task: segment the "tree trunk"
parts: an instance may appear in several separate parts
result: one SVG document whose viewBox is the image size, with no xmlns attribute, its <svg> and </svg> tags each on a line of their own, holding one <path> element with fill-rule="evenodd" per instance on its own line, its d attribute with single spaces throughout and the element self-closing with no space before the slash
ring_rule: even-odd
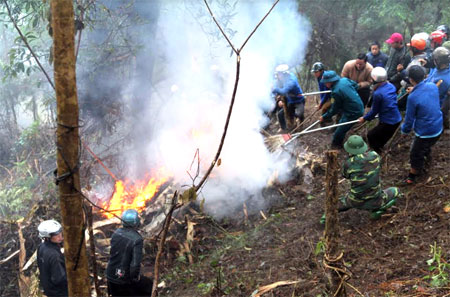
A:
<svg viewBox="0 0 450 297">
<path fill-rule="evenodd" d="M 82 208 L 82 198 L 80 189 L 79 170 L 79 147 L 78 114 L 79 113 L 76 86 L 74 43 L 74 21 L 73 4 L 71 0 L 53 0 L 51 4 L 53 37 L 54 41 L 54 78 L 56 91 L 57 107 L 57 177 L 59 187 L 60 203 L 64 235 L 65 258 L 69 292 L 69 296 L 90 296 L 90 289 L 84 231 L 84 218 Z"/>
<path fill-rule="evenodd" d="M 327 269 L 328 285 L 330 292 L 334 296 L 346 296 L 345 285 L 344 287 L 345 275 L 342 275 L 338 269 L 342 269 L 343 265 L 341 265 L 342 255 L 340 252 L 338 244 L 339 231 L 338 226 L 338 184 L 339 164 L 337 159 L 338 155 L 338 151 L 327 151 L 326 154 L 327 161 L 326 184 L 326 222 L 324 234 L 326 249 L 324 257 L 324 264 Z"/>
</svg>

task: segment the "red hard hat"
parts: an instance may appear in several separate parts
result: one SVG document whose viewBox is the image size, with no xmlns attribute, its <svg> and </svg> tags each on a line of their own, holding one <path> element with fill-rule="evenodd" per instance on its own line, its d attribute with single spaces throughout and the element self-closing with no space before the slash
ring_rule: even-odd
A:
<svg viewBox="0 0 450 297">
<path fill-rule="evenodd" d="M 430 36 L 431 40 L 432 40 L 437 43 L 442 44 L 446 35 L 444 32 L 438 30 L 431 33 Z"/>
</svg>

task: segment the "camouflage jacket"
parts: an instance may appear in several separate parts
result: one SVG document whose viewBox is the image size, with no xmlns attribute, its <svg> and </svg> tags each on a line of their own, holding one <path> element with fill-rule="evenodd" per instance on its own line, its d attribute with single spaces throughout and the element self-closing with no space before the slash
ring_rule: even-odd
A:
<svg viewBox="0 0 450 297">
<path fill-rule="evenodd" d="M 377 198 L 382 194 L 380 183 L 379 172 L 380 174 L 380 157 L 375 151 L 368 151 L 364 153 L 356 155 L 351 155 L 345 162 L 343 168 L 343 176 L 351 181 L 351 189 L 347 196 L 351 200 L 357 203 L 361 203 L 373 199 Z"/>
</svg>

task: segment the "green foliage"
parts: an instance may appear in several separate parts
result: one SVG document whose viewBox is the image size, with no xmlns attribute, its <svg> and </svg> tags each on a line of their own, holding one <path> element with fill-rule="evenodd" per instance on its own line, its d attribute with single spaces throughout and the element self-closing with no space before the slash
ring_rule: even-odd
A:
<svg viewBox="0 0 450 297">
<path fill-rule="evenodd" d="M 320 254 L 324 253 L 325 251 L 325 242 L 322 240 L 321 240 L 317 242 L 314 252 L 314 255 L 317 256 Z"/>
<path fill-rule="evenodd" d="M 426 262 L 430 271 L 430 275 L 424 277 L 424 279 L 430 279 L 430 284 L 434 287 L 445 287 L 450 281 L 449 277 L 450 265 L 442 257 L 442 248 L 437 246 L 435 241 L 434 244 L 430 246 L 430 254 L 433 256 L 428 260 Z"/>
<path fill-rule="evenodd" d="M 26 45 L 23 39 L 17 32 L 11 19 L 12 18 L 37 56 L 42 57 L 48 57 L 49 54 L 47 45 L 49 40 L 47 33 L 47 18 L 49 11 L 49 4 L 44 1 L 24 0 L 20 1 L 7 1 L 11 12 L 11 18 L 9 15 L 5 6 L 0 9 L 0 20 L 4 23 L 10 34 L 14 34 L 15 38 L 8 53 L 9 58 L 8 63 L 0 63 L 3 70 L 3 80 L 10 78 L 15 78 L 22 73 L 28 76 L 35 71 L 39 69 L 29 49 Z"/>
<path fill-rule="evenodd" d="M 199 283 L 197 286 L 198 291 L 203 295 L 209 294 L 212 290 L 214 287 L 214 283 Z"/>
</svg>

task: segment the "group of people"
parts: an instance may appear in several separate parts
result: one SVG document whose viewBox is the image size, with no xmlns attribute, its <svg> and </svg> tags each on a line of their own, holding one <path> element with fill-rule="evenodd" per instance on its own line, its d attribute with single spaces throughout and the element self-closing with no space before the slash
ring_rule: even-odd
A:
<svg viewBox="0 0 450 297">
<path fill-rule="evenodd" d="M 422 33 L 414 34 L 409 43 L 405 43 L 401 33 L 393 33 L 385 42 L 391 47 L 389 55 L 380 52 L 379 42 L 373 42 L 370 46 L 370 52 L 358 54 L 355 59 L 345 63 L 340 75 L 332 70 L 327 70 L 322 62 L 316 62 L 311 70 L 317 80 L 320 91 L 331 90 L 331 93 L 323 93 L 318 107 L 322 112 L 320 119 L 321 123 L 330 122 L 335 114 L 339 125 L 333 135 L 331 147 L 347 151 L 350 156 L 345 162 L 343 176 L 351 180 L 351 191 L 341 201 L 340 211 L 355 208 L 371 210 L 375 217 L 394 203 L 399 193 L 397 188 L 390 188 L 381 192 L 379 180 L 380 156 L 385 145 L 399 128 L 403 136 L 414 130 L 415 135 L 410 151 L 410 169 L 407 176 L 403 182 L 408 185 L 416 182 L 416 177 L 423 173 L 425 165 L 431 162 L 431 148 L 439 139 L 444 129 L 449 129 L 450 72 L 449 68 L 450 54 L 449 28 L 441 24 L 432 34 Z M 354 124 L 373 120 L 378 117 L 378 124 L 367 133 L 368 146 L 362 137 L 352 134 L 345 143 L 346 134 Z M 279 88 L 273 88 L 273 93 L 278 95 L 297 94 L 290 89 Z M 295 90 L 302 90 L 298 85 Z"/>
<path fill-rule="evenodd" d="M 133 209 L 128 209 L 122 213 L 122 227 L 117 229 L 112 236 L 111 241 L 110 258 L 107 265 L 106 274 L 108 290 L 108 296 L 151 296 L 153 280 L 145 276 L 140 273 L 143 251 L 143 239 L 136 229 L 140 226 L 140 220 L 138 212 Z M 60 223 L 54 220 L 46 220 L 39 224 L 38 228 L 39 236 L 43 241 L 38 248 L 37 255 L 37 259 L 39 271 L 40 283 L 45 295 L 49 297 L 57 297 L 68 296 L 68 285 L 66 273 L 64 256 L 61 251 L 63 239 L 62 227 Z"/>
</svg>

